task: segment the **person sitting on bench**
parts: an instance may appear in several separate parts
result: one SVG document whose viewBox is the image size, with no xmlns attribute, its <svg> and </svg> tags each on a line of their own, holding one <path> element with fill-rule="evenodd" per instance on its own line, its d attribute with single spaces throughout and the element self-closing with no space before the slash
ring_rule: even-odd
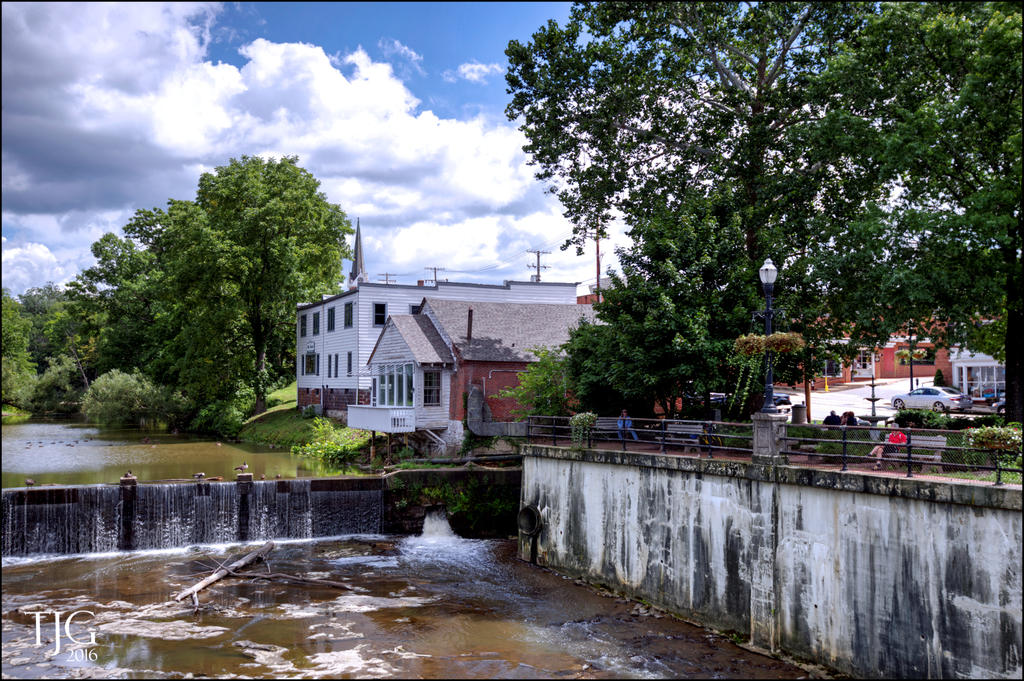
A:
<svg viewBox="0 0 1024 681">
<path fill-rule="evenodd" d="M 624 439 L 624 431 L 628 431 L 634 440 L 639 440 L 637 434 L 633 428 L 632 420 L 628 415 L 627 410 L 623 409 L 617 422 L 618 433 L 618 437 L 620 440 Z"/>
<path fill-rule="evenodd" d="M 877 459 L 873 470 L 881 470 L 883 456 L 890 457 L 898 453 L 898 445 L 906 445 L 908 441 L 906 434 L 899 430 L 892 430 L 887 437 L 887 444 L 876 446 L 871 452 L 869 456 L 875 457 Z"/>
</svg>

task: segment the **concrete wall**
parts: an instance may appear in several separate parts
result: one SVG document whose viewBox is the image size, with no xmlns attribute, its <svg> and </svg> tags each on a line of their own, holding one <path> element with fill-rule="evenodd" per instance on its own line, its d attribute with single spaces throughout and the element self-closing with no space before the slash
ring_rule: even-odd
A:
<svg viewBox="0 0 1024 681">
<path fill-rule="evenodd" d="M 544 524 L 537 540 L 537 563 L 647 600 L 713 628 L 737 632 L 756 644 L 861 677 L 1021 677 L 1021 489 L 807 470 L 795 467 L 615 452 L 579 451 L 533 445 L 525 447 L 522 503 L 538 507 Z M 520 535 L 520 556 L 530 558 L 530 537 Z"/>
</svg>

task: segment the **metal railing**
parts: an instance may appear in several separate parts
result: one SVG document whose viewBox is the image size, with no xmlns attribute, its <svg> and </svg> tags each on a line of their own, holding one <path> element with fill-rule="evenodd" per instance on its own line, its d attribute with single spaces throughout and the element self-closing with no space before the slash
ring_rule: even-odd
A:
<svg viewBox="0 0 1024 681">
<path fill-rule="evenodd" d="M 913 477 L 915 473 L 994 482 L 997 486 L 1004 482 L 1021 483 L 1021 452 L 972 447 L 965 431 L 912 428 L 888 428 L 873 426 L 828 426 L 813 424 L 787 425 L 782 452 L 796 464 L 805 456 L 808 463 L 820 462 L 838 464 L 843 471 L 852 468 L 904 473 L 906 477 Z"/>
<path fill-rule="evenodd" d="M 841 470 L 866 470 L 912 477 L 916 474 L 987 482 L 1020 484 L 1022 480 L 1021 450 L 1009 451 L 972 446 L 965 431 L 869 426 L 827 426 L 816 424 L 786 424 L 780 451 L 795 465 L 837 467 Z M 568 417 L 530 416 L 527 423 L 527 440 L 532 443 L 602 450 L 614 449 L 619 451 L 749 459 L 753 453 L 753 423 L 633 418 L 631 428 L 619 428 L 616 417 L 599 417 L 595 427 L 574 432 Z M 893 439 L 902 441 L 893 442 L 888 439 L 895 432 L 902 434 Z"/>
<path fill-rule="evenodd" d="M 558 446 L 578 446 L 601 450 L 616 449 L 622 451 L 654 453 L 695 454 L 712 458 L 719 455 L 750 457 L 753 451 L 753 428 L 751 423 L 732 423 L 713 421 L 695 421 L 671 419 L 632 419 L 632 428 L 619 428 L 615 417 L 599 418 L 595 427 L 578 432 L 575 437 L 568 417 L 532 416 L 528 418 L 527 441 Z"/>
</svg>

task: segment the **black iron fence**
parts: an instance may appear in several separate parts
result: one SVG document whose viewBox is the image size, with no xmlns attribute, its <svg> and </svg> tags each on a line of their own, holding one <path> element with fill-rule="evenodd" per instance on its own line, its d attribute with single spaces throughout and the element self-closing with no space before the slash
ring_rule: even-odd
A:
<svg viewBox="0 0 1024 681">
<path fill-rule="evenodd" d="M 782 452 L 792 458 L 806 457 L 809 463 L 820 462 L 838 464 L 843 471 L 852 468 L 897 472 L 912 478 L 915 473 L 989 481 L 996 484 L 1021 482 L 1021 451 L 985 448 L 972 445 L 968 431 L 939 430 L 916 428 L 890 428 L 874 426 L 828 426 L 813 424 L 796 425 L 788 424 Z"/>
<path fill-rule="evenodd" d="M 695 454 L 713 458 L 717 455 L 736 455 L 749 457 L 753 451 L 753 429 L 751 423 L 732 423 L 713 421 L 697 421 L 670 419 L 634 419 L 620 427 L 616 417 L 599 417 L 594 427 L 574 429 L 568 417 L 532 416 L 528 418 L 527 441 L 558 446 L 577 446 L 592 449 L 617 449 L 623 451 Z"/>
<path fill-rule="evenodd" d="M 1022 480 L 1021 450 L 992 449 L 973 445 L 967 430 L 960 431 L 872 426 L 827 426 L 815 424 L 786 424 L 781 451 L 793 464 L 886 472 L 911 477 L 921 474 L 1002 483 L 1020 484 Z M 621 425 L 617 417 L 599 417 L 592 427 L 573 427 L 569 417 L 531 416 L 527 424 L 528 442 L 590 449 L 675 454 L 707 457 L 750 458 L 753 453 L 753 424 L 669 419 L 634 419 Z"/>
</svg>

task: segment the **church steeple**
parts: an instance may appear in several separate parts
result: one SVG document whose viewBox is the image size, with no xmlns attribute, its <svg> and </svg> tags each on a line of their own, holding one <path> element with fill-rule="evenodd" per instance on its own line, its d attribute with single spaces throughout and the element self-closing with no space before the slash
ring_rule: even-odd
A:
<svg viewBox="0 0 1024 681">
<path fill-rule="evenodd" d="M 348 284 L 349 288 L 355 288 L 359 282 L 368 280 L 363 259 L 363 252 L 361 242 L 361 231 L 359 218 L 357 218 L 357 226 L 354 249 L 352 267 L 348 279 Z"/>
</svg>

